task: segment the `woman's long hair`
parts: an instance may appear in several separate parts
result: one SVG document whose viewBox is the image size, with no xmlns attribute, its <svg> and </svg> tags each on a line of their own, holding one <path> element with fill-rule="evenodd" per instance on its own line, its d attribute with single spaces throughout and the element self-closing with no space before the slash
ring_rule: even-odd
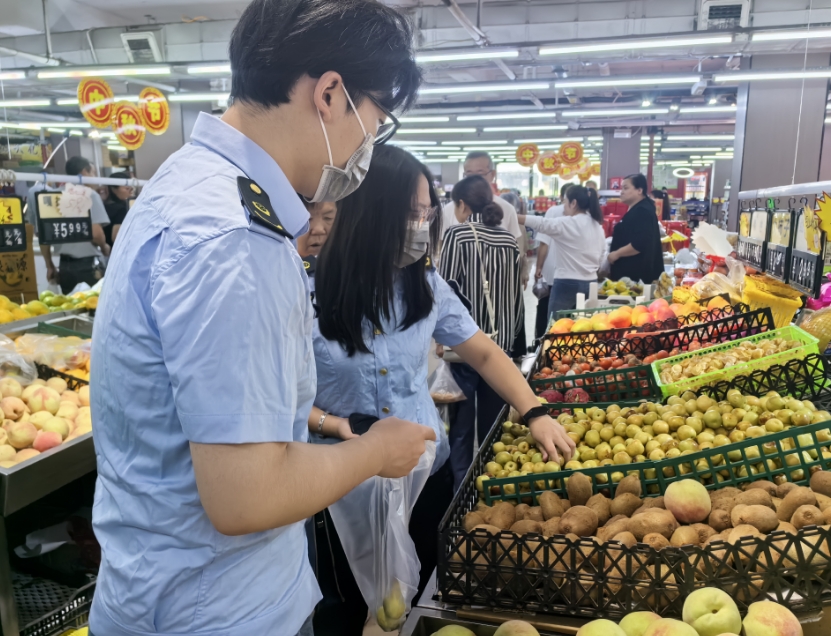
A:
<svg viewBox="0 0 831 636">
<path fill-rule="evenodd" d="M 439 243 L 441 228 L 441 212 L 437 214 L 430 227 L 430 249 L 419 261 L 402 269 L 395 266 L 405 246 L 409 222 L 416 206 L 418 185 L 422 175 L 430 184 L 431 207 L 440 205 L 429 170 L 409 153 L 393 146 L 375 147 L 370 168 L 364 181 L 356 191 L 339 203 L 337 216 L 330 236 L 320 254 L 315 282 L 320 333 L 326 338 L 340 343 L 351 357 L 357 352 L 370 352 L 362 336 L 365 319 L 376 330 L 384 330 L 383 321 L 396 320 L 401 330 L 407 329 L 430 314 L 434 300 L 426 275 L 427 264 Z M 406 312 L 404 316 L 393 316 L 396 276 L 402 279 Z"/>
<path fill-rule="evenodd" d="M 603 217 L 596 191 L 592 189 L 577 185 L 574 185 L 567 190 L 565 196 L 570 201 L 574 201 L 581 211 L 589 213 L 596 222 L 602 225 L 603 221 Z"/>
</svg>

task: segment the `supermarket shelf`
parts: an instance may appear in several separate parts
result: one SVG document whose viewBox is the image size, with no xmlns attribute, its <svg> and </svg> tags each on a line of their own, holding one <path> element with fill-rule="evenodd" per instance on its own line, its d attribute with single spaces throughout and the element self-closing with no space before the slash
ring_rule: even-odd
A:
<svg viewBox="0 0 831 636">
<path fill-rule="evenodd" d="M 88 433 L 69 442 L 10 468 L 0 468 L 0 516 L 7 516 L 94 470 L 96 465 L 92 433 Z"/>
<path fill-rule="evenodd" d="M 21 320 L 11 322 L 0 325 L 0 332 L 6 335 L 16 335 L 30 330 L 37 327 L 39 323 L 72 316 L 76 316 L 85 312 L 85 308 L 65 311 L 54 312 Z"/>
</svg>

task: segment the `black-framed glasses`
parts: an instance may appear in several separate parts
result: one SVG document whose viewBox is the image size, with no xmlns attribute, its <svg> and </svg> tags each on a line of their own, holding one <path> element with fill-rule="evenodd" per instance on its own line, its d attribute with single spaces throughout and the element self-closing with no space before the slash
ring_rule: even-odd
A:
<svg viewBox="0 0 831 636">
<path fill-rule="evenodd" d="M 375 136 L 374 145 L 383 145 L 392 138 L 401 126 L 400 121 L 386 108 L 377 101 L 372 95 L 368 95 L 369 99 L 383 112 L 390 121 L 380 125 Z"/>
</svg>

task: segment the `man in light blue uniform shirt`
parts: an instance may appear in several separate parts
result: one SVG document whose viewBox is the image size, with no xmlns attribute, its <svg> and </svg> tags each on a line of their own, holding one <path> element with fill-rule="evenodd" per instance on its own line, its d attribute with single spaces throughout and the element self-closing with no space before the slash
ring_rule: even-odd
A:
<svg viewBox="0 0 831 636">
<path fill-rule="evenodd" d="M 96 636 L 197 635 L 201 636 L 312 635 L 310 618 L 320 595 L 309 564 L 302 522 L 372 476 L 398 477 L 408 474 L 435 433 L 431 429 L 390 417 L 359 438 L 333 447 L 309 446 L 307 421 L 317 386 L 311 339 L 312 317 L 308 282 L 292 239 L 306 231 L 309 216 L 296 193 L 314 201 L 334 201 L 354 190 L 362 181 L 374 145 L 391 137 L 397 124 L 385 123 L 391 110 L 407 108 L 416 98 L 420 77 L 411 52 L 412 33 L 403 17 L 373 0 L 255 0 L 245 11 L 231 39 L 232 104 L 221 120 L 202 113 L 193 130 L 191 143 L 170 157 L 144 189 L 120 232 L 100 301 L 93 340 L 91 402 L 99 474 L 92 518 L 103 556 L 89 625 Z"/>
</svg>

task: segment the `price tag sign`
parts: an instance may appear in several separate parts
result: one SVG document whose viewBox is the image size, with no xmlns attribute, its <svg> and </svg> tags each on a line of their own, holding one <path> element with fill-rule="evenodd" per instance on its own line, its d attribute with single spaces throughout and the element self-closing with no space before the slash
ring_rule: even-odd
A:
<svg viewBox="0 0 831 636">
<path fill-rule="evenodd" d="M 90 242 L 92 238 L 92 225 L 90 213 L 91 206 L 85 210 L 74 207 L 70 210 L 60 204 L 64 193 L 60 192 L 41 191 L 36 194 L 36 206 L 39 242 L 46 245 L 85 242 Z"/>
<path fill-rule="evenodd" d="M 25 225 L 23 219 L 22 212 L 23 206 L 22 201 L 19 197 L 11 196 L 2 196 L 0 200 L 0 252 L 25 252 L 27 248 Z"/>
</svg>

